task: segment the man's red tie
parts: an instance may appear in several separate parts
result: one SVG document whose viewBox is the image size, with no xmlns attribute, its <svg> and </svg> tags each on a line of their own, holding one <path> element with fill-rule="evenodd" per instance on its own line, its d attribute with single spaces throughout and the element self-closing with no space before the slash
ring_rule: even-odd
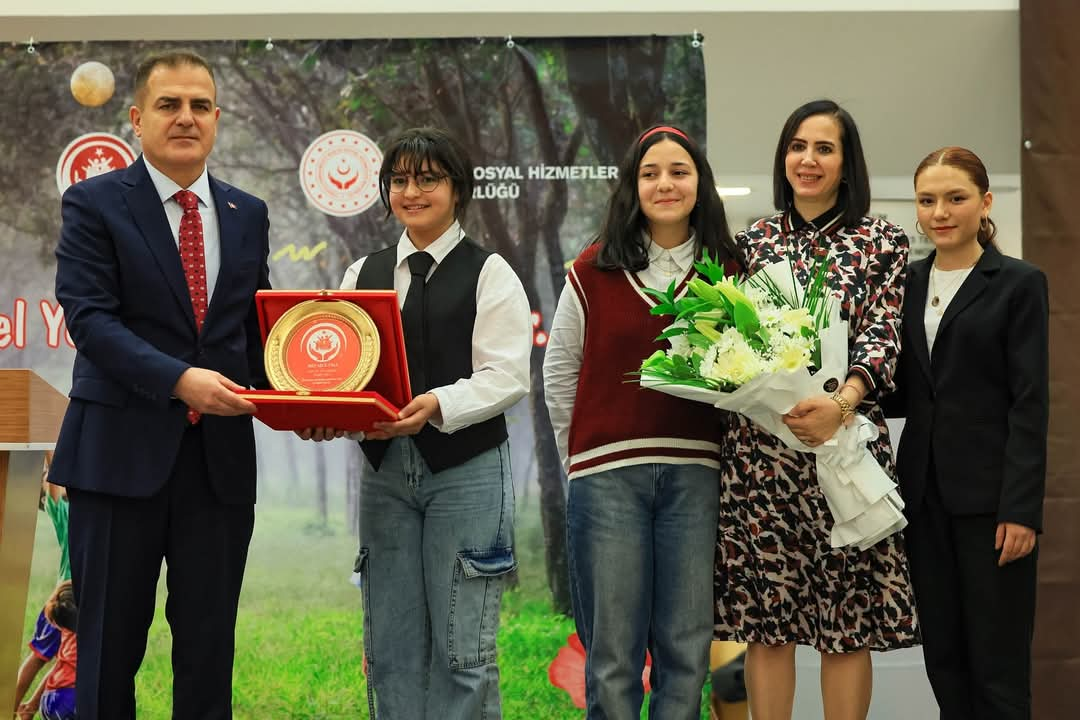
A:
<svg viewBox="0 0 1080 720">
<path fill-rule="evenodd" d="M 197 195 L 188 190 L 180 190 L 173 196 L 183 209 L 183 214 L 179 228 L 179 251 L 191 299 L 197 330 L 201 331 L 208 307 L 207 281 L 203 229 Z M 188 421 L 192 424 L 199 423 L 200 413 L 189 407 L 187 414 Z"/>
</svg>

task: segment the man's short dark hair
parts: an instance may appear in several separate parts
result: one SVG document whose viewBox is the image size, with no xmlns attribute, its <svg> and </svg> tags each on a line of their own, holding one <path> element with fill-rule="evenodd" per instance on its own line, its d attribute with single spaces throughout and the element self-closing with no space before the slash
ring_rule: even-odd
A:
<svg viewBox="0 0 1080 720">
<path fill-rule="evenodd" d="M 144 101 L 148 80 L 153 70 L 162 66 L 172 68 L 187 66 L 201 67 L 207 71 L 216 91 L 216 81 L 212 67 L 206 59 L 192 50 L 172 50 L 149 55 L 140 63 L 136 71 L 134 83 L 134 97 L 136 105 L 141 106 Z"/>
</svg>

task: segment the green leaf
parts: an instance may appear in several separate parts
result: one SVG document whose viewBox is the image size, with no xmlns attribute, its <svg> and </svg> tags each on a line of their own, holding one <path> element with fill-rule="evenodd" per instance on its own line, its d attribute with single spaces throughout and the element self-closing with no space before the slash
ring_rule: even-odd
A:
<svg viewBox="0 0 1080 720">
<path fill-rule="evenodd" d="M 726 274 L 726 270 L 723 266 L 716 263 L 707 249 L 703 251 L 703 256 L 701 261 L 697 262 L 694 266 L 696 270 L 707 278 L 710 283 L 714 284 L 725 279 Z"/>
<path fill-rule="evenodd" d="M 707 350 L 712 346 L 713 342 L 708 339 L 704 334 L 694 332 L 687 335 L 688 340 L 691 346 L 705 350 Z"/>
<path fill-rule="evenodd" d="M 679 325 L 668 328 L 655 338 L 656 341 L 668 340 L 669 338 L 688 334 L 692 332 L 692 328 L 685 326 Z"/>
<path fill-rule="evenodd" d="M 756 312 L 752 305 L 737 303 L 735 306 L 734 318 L 736 327 L 738 331 L 743 337 L 748 338 L 756 334 L 760 326 L 760 322 Z"/>
<path fill-rule="evenodd" d="M 643 361 L 641 367 L 642 369 L 654 367 L 660 368 L 668 364 L 668 357 L 663 350 L 658 350 Z"/>
<path fill-rule="evenodd" d="M 663 291 L 650 288 L 642 288 L 643 292 L 657 300 L 658 304 L 650 309 L 650 314 L 655 315 L 674 315 L 678 313 L 677 304 L 675 297 L 675 283 L 674 279 L 669 285 L 666 291 Z"/>
<path fill-rule="evenodd" d="M 703 311 L 708 311 L 714 307 L 713 303 L 704 300 L 693 298 L 685 298 L 676 303 L 676 319 L 687 319 L 691 316 Z"/>
<path fill-rule="evenodd" d="M 641 290 L 646 294 L 660 301 L 670 302 L 674 298 L 664 291 L 647 287 L 642 287 Z"/>
</svg>

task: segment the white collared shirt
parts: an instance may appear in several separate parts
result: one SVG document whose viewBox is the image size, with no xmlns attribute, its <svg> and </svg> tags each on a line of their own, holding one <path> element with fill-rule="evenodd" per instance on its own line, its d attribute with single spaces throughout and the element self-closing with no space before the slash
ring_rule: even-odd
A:
<svg viewBox="0 0 1080 720">
<path fill-rule="evenodd" d="M 528 393 L 530 385 L 530 360 L 533 336 L 529 303 L 521 282 L 504 258 L 493 253 L 488 258 L 480 272 L 476 292 L 476 312 L 472 340 L 472 356 L 473 374 L 450 385 L 429 389 L 439 399 L 441 423 L 430 421 L 440 431 L 449 433 L 491 418 L 505 411 Z M 394 272 L 394 287 L 401 308 L 412 282 L 407 258 L 418 250 L 404 231 L 397 244 L 397 262 Z M 436 272 L 444 259 L 464 237 L 464 232 L 456 221 L 447 231 L 425 249 L 436 260 L 427 277 Z M 361 258 L 346 270 L 340 288 L 344 290 L 355 289 L 357 276 L 367 258 Z"/>
<path fill-rule="evenodd" d="M 173 197 L 179 190 L 186 189 L 194 193 L 199 199 L 199 210 L 202 221 L 206 270 L 208 304 L 212 299 L 220 267 L 220 233 L 215 206 L 208 181 L 208 172 L 205 167 L 198 179 L 187 188 L 183 188 L 152 165 L 144 156 L 144 161 L 152 181 L 163 204 L 175 242 L 179 252 L 179 230 L 183 209 Z"/>
<path fill-rule="evenodd" d="M 544 363 L 545 396 L 558 450 L 565 468 L 569 470 L 568 459 L 569 431 L 572 418 L 584 348 L 585 316 L 578 295 L 568 281 L 562 290 L 552 322 Z M 668 250 L 657 245 L 645 234 L 649 265 L 636 274 L 639 280 L 651 289 L 666 290 L 674 279 L 677 286 L 690 270 L 695 260 L 695 240 L 693 232 L 686 241 Z"/>
</svg>

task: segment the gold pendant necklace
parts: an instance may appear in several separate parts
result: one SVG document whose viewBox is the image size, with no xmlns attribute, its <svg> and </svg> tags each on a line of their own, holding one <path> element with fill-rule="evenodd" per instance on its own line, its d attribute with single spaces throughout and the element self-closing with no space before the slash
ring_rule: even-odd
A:
<svg viewBox="0 0 1080 720">
<path fill-rule="evenodd" d="M 930 290 L 932 297 L 930 303 L 933 308 L 938 308 L 941 304 L 941 300 L 940 296 L 949 292 L 966 278 L 970 271 L 977 263 L 981 257 L 983 252 L 982 248 L 980 247 L 976 256 L 970 265 L 965 268 L 961 268 L 962 272 L 958 272 L 951 283 L 939 294 L 937 291 L 937 284 L 935 280 L 935 275 L 937 271 L 936 260 L 932 265 L 929 279 L 930 285 Z M 937 310 L 940 315 L 944 310 Z"/>
<path fill-rule="evenodd" d="M 948 293 L 964 279 L 974 265 L 974 263 L 969 267 L 964 269 L 956 275 L 946 288 L 939 294 L 937 290 L 937 283 L 935 278 L 937 270 L 936 265 L 933 266 L 930 274 L 930 287 L 932 296 L 930 304 L 934 308 L 938 308 L 941 304 L 940 295 Z"/>
</svg>

